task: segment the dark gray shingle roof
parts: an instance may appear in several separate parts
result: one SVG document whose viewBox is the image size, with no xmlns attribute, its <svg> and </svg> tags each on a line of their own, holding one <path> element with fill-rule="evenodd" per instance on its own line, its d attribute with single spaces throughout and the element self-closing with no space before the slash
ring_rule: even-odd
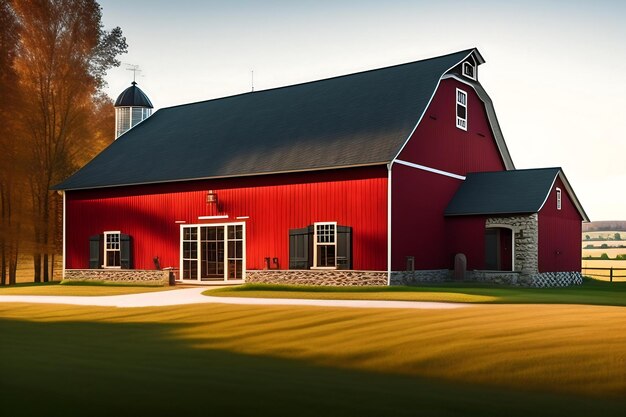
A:
<svg viewBox="0 0 626 417">
<path fill-rule="evenodd" d="M 131 86 L 126 89 L 119 95 L 114 104 L 115 107 L 139 107 L 154 108 L 151 102 L 144 92 L 140 88 L 136 86 L 137 83 L 133 81 Z"/>
<path fill-rule="evenodd" d="M 428 105 L 442 75 L 476 51 L 471 49 L 435 58 L 323 80 L 162 109 L 120 137 L 82 169 L 54 188 L 59 189 L 81 189 L 125 185 L 321 169 L 388 163 L 395 157 Z"/>
<path fill-rule="evenodd" d="M 446 216 L 463 215 L 533 213 L 538 212 L 543 205 L 561 168 L 543 168 L 493 172 L 469 173 L 444 211 Z"/>
</svg>

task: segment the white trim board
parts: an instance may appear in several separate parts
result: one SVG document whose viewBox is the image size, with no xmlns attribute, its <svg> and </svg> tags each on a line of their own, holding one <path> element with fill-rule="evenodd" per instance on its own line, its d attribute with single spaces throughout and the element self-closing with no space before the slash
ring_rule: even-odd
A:
<svg viewBox="0 0 626 417">
<path fill-rule="evenodd" d="M 463 176 L 445 171 L 417 164 L 402 160 L 396 158 L 395 162 L 399 164 L 403 165 L 417 169 L 433 173 L 461 180 L 465 180 L 467 177 Z"/>
</svg>

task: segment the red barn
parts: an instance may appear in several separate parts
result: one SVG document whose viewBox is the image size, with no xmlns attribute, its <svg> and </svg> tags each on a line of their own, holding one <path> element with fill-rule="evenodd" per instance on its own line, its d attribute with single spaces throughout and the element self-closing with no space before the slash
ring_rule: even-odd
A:
<svg viewBox="0 0 626 417">
<path fill-rule="evenodd" d="M 490 99 L 478 81 L 478 66 L 485 62 L 476 48 L 421 61 L 290 86 L 161 109 L 126 132 L 85 167 L 56 187 L 64 192 L 64 272 L 67 279 L 90 276 L 111 279 L 130 269 L 137 276 L 162 267 L 178 268 L 178 279 L 191 283 L 285 282 L 329 285 L 394 284 L 448 279 L 463 253 L 469 269 L 466 278 L 530 285 L 561 285 L 579 281 L 581 221 L 588 219 L 561 169 L 515 170 Z M 131 87 L 141 103 L 150 103 L 136 86 Z"/>
</svg>

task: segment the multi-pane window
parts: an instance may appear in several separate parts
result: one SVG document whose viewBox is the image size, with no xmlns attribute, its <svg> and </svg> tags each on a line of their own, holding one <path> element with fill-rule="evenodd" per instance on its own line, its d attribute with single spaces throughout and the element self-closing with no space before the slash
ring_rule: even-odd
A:
<svg viewBox="0 0 626 417">
<path fill-rule="evenodd" d="M 336 262 L 337 224 L 334 222 L 327 222 L 323 223 L 315 223 L 314 248 L 314 267 L 323 268 L 332 268 L 336 267 Z"/>
<path fill-rule="evenodd" d="M 467 94 L 464 90 L 456 89 L 456 127 L 463 130 L 467 130 Z"/>
<path fill-rule="evenodd" d="M 120 232 L 104 232 L 104 267 L 109 268 L 117 268 L 121 267 L 121 261 Z"/>
<path fill-rule="evenodd" d="M 556 188 L 556 200 L 557 210 L 561 210 L 562 202 L 562 193 L 560 188 Z"/>
<path fill-rule="evenodd" d="M 183 265 L 182 270 L 183 274 L 182 279 L 197 279 L 198 263 L 198 231 L 197 227 L 184 227 L 182 231 L 182 261 Z"/>
</svg>

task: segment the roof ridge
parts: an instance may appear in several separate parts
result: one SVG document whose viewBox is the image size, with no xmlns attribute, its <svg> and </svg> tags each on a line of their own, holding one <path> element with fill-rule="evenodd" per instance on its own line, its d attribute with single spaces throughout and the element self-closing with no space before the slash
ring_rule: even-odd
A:
<svg viewBox="0 0 626 417">
<path fill-rule="evenodd" d="M 161 108 L 159 110 L 166 110 L 186 106 L 217 101 L 227 99 L 248 95 L 259 94 L 272 91 L 294 87 L 347 77 L 399 67 L 443 58 L 458 54 L 469 53 L 477 49 L 475 48 L 469 48 L 471 49 L 462 50 L 446 54 L 428 58 L 382 67 L 359 71 L 351 73 L 339 75 L 287 85 L 269 88 L 264 90 L 252 91 L 225 96 L 188 103 L 184 103 Z"/>
</svg>

